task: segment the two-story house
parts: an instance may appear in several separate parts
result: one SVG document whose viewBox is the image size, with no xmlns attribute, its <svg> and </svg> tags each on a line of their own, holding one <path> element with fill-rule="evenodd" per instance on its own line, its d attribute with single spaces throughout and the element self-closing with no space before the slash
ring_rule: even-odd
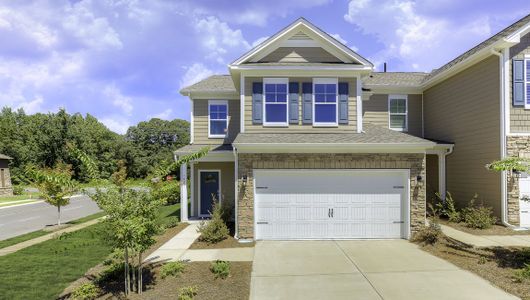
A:
<svg viewBox="0 0 530 300">
<path fill-rule="evenodd" d="M 214 75 L 180 91 L 191 99 L 191 144 L 175 151 L 177 156 L 193 153 L 207 145 L 212 146 L 208 155 L 190 164 L 190 200 L 188 208 L 187 166 L 181 166 L 182 219 L 208 216 L 212 207 L 212 199 L 233 204 L 237 238 L 250 239 L 409 238 L 413 232 L 425 224 L 426 201 L 439 190 L 443 196 L 448 189 L 459 204 L 465 205 L 476 192 L 505 224 L 530 226 L 530 211 L 520 199 L 520 191 L 530 192 L 530 181 L 516 176 L 488 171 L 484 165 L 508 156 L 530 156 L 530 15 L 431 73 L 392 72 L 375 72 L 372 63 L 302 17 L 228 65 L 229 75 Z"/>
</svg>

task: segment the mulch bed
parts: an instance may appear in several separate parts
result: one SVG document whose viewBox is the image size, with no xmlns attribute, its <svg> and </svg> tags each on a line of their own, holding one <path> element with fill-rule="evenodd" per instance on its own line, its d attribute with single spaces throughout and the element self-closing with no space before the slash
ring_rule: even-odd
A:
<svg viewBox="0 0 530 300">
<path fill-rule="evenodd" d="M 220 242 L 213 244 L 212 244 L 205 242 L 200 241 L 197 239 L 190 247 L 190 249 L 212 249 L 231 248 L 250 247 L 254 247 L 255 243 L 253 241 L 251 242 L 246 242 L 242 243 L 237 240 L 231 236 Z"/>
<path fill-rule="evenodd" d="M 434 245 L 428 245 L 420 247 L 425 251 L 448 261 L 461 268 L 472 272 L 484 278 L 496 286 L 506 291 L 523 299 L 530 299 L 530 280 L 525 280 L 522 282 L 517 282 L 513 277 L 515 270 L 524 267 L 524 263 L 530 263 L 530 248 L 513 247 L 507 248 L 503 247 L 485 248 L 475 248 L 450 238 L 443 236 L 439 242 Z"/>
<path fill-rule="evenodd" d="M 84 276 L 73 282 L 68 286 L 58 298 L 61 299 L 67 299 L 74 289 L 83 284 L 90 281 L 95 279 L 98 275 L 108 267 L 100 263 L 86 272 Z M 179 223 L 178 225 L 172 228 L 167 229 L 164 233 L 160 235 L 155 237 L 156 243 L 146 251 L 144 253 L 143 257 L 147 257 L 149 255 L 189 225 L 186 223 Z M 118 288 L 114 291 L 113 289 L 106 291 L 107 293 L 100 299 L 106 299 L 121 298 L 122 287 L 122 283 L 115 285 L 108 285 L 111 286 L 115 286 Z M 117 296 L 114 295 L 116 292 Z"/>
<path fill-rule="evenodd" d="M 210 270 L 211 263 L 207 262 L 194 262 L 186 264 L 184 273 L 177 277 L 169 277 L 162 279 L 158 276 L 159 268 L 154 269 L 154 284 L 148 286 L 142 295 L 131 294 L 130 299 L 177 299 L 180 288 L 192 286 L 196 286 L 198 290 L 198 294 L 193 298 L 194 300 L 225 299 L 248 299 L 250 292 L 250 279 L 252 268 L 252 262 L 231 262 L 231 272 L 229 277 L 225 279 L 215 279 L 213 274 Z"/>
<path fill-rule="evenodd" d="M 494 225 L 490 228 L 486 229 L 476 229 L 467 227 L 464 223 L 457 223 L 446 221 L 448 220 L 441 219 L 440 222 L 441 224 L 452 227 L 452 228 L 472 234 L 477 235 L 530 235 L 530 230 L 517 231 L 501 225 Z"/>
</svg>

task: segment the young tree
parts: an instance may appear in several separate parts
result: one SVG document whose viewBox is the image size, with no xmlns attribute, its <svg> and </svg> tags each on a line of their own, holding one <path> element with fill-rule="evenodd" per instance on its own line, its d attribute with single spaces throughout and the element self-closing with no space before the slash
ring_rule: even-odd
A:
<svg viewBox="0 0 530 300">
<path fill-rule="evenodd" d="M 69 166 L 63 164 L 59 164 L 53 168 L 45 168 L 39 169 L 35 167 L 26 167 L 26 175 L 39 190 L 41 197 L 49 204 L 57 207 L 58 217 L 57 225 L 61 225 L 61 207 L 68 205 L 70 202 L 70 198 L 77 190 L 76 182 L 71 177 L 71 171 Z"/>
</svg>

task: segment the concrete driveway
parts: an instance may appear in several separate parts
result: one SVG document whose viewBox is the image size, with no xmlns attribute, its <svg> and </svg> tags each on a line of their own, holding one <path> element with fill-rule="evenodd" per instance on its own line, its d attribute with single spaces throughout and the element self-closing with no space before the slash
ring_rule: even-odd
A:
<svg viewBox="0 0 530 300">
<path fill-rule="evenodd" d="M 404 240 L 390 240 L 386 241 L 261 241 L 256 244 L 251 283 L 251 299 L 429 299 L 465 299 L 500 300 L 517 298 L 493 286 L 483 279 L 421 250 L 415 245 Z"/>
</svg>

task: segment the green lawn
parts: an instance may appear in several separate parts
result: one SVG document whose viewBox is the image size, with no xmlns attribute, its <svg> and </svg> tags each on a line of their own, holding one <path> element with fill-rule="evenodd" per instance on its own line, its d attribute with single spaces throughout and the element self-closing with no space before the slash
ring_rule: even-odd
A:
<svg viewBox="0 0 530 300">
<path fill-rule="evenodd" d="M 54 299 L 73 281 L 77 280 L 90 268 L 101 262 L 111 251 L 111 247 L 101 239 L 104 223 L 99 223 L 66 235 L 59 239 L 53 239 L 8 255 L 0 257 L 0 264 L 2 268 L 0 275 L 0 299 Z M 161 209 L 159 219 L 162 223 L 171 216 L 178 216 L 179 210 L 179 204 L 166 206 Z"/>
<path fill-rule="evenodd" d="M 39 194 L 37 193 L 31 192 L 33 193 L 26 192 L 25 193 L 21 195 L 5 196 L 0 197 L 0 204 L 2 204 L 4 202 L 8 202 L 20 200 L 33 199 L 38 199 Z"/>
</svg>

